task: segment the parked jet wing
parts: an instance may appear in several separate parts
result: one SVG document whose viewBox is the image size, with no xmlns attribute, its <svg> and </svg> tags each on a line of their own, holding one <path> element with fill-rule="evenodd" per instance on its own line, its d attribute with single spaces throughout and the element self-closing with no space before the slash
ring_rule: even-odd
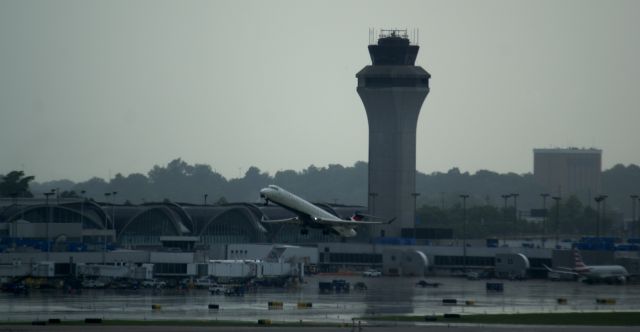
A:
<svg viewBox="0 0 640 332">
<path fill-rule="evenodd" d="M 549 272 L 553 272 L 561 274 L 580 275 L 580 274 L 574 271 L 566 269 L 566 268 L 557 269 L 553 269 L 544 264 L 542 264 Z"/>
</svg>

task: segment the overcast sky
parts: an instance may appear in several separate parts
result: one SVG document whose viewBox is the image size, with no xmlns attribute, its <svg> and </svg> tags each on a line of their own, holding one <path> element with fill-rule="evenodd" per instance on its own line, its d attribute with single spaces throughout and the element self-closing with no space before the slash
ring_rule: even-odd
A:
<svg viewBox="0 0 640 332">
<path fill-rule="evenodd" d="M 352 163 L 368 158 L 368 130 L 365 110 L 357 94 L 355 74 L 370 61 L 367 49 L 369 28 L 417 28 L 420 32 L 418 64 L 432 74 L 430 94 L 422 108 L 417 135 L 417 170 L 428 173 L 458 167 L 464 171 L 532 172 L 532 148 L 577 146 L 602 148 L 604 169 L 619 163 L 640 163 L 640 107 L 640 1 L 309 1 L 0 1 L 0 174 L 21 168 L 41 181 L 66 178 L 77 181 L 96 176 L 106 178 L 117 173 L 147 172 L 152 166 L 180 157 L 190 163 L 207 163 L 228 178 L 237 177 L 253 165 L 272 174 L 279 170 Z"/>
</svg>

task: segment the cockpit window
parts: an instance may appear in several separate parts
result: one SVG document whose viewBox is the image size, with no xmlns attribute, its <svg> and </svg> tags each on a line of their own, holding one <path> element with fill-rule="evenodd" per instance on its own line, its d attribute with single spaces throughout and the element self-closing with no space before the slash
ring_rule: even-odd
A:
<svg viewBox="0 0 640 332">
<path fill-rule="evenodd" d="M 268 187 L 275 190 L 279 190 L 280 188 L 274 185 L 269 185 Z"/>
</svg>

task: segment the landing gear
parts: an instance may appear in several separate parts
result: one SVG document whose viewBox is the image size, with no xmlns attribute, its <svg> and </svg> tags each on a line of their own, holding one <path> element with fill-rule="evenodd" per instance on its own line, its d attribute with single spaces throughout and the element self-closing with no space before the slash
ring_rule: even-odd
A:
<svg viewBox="0 0 640 332">
<path fill-rule="evenodd" d="M 303 228 L 300 230 L 300 234 L 303 235 L 308 235 L 309 231 L 308 229 L 304 228 Z"/>
<path fill-rule="evenodd" d="M 269 202 L 269 200 L 265 195 L 261 194 L 260 197 L 261 198 L 264 200 L 263 203 L 264 206 L 268 206 Z"/>
</svg>

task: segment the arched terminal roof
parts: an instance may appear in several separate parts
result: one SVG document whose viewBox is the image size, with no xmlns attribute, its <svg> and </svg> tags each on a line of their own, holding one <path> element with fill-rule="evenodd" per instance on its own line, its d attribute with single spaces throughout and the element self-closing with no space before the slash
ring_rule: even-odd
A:
<svg viewBox="0 0 640 332">
<path fill-rule="evenodd" d="M 269 219 L 281 219 L 293 217 L 293 213 L 277 205 L 264 205 L 248 203 L 235 203 L 223 205 L 199 205 L 170 202 L 147 203 L 140 205 L 116 205 L 80 199 L 56 204 L 43 204 L 42 200 L 35 200 L 29 204 L 23 199 L 19 205 L 6 204 L 0 207 L 0 222 L 10 222 L 22 219 L 28 222 L 47 222 L 48 218 L 54 218 L 55 222 L 83 222 L 83 228 L 94 229 L 115 228 L 118 240 L 121 236 L 207 236 L 212 241 L 232 241 L 242 235 L 245 241 L 256 242 L 275 241 L 293 243 L 327 241 L 337 239 L 322 234 L 321 230 L 311 229 L 308 236 L 300 236 L 300 228 L 295 225 L 267 225 L 260 222 L 263 217 Z M 347 219 L 357 211 L 364 211 L 365 207 L 355 206 L 341 206 L 324 203 L 315 204 L 336 216 Z"/>
</svg>

